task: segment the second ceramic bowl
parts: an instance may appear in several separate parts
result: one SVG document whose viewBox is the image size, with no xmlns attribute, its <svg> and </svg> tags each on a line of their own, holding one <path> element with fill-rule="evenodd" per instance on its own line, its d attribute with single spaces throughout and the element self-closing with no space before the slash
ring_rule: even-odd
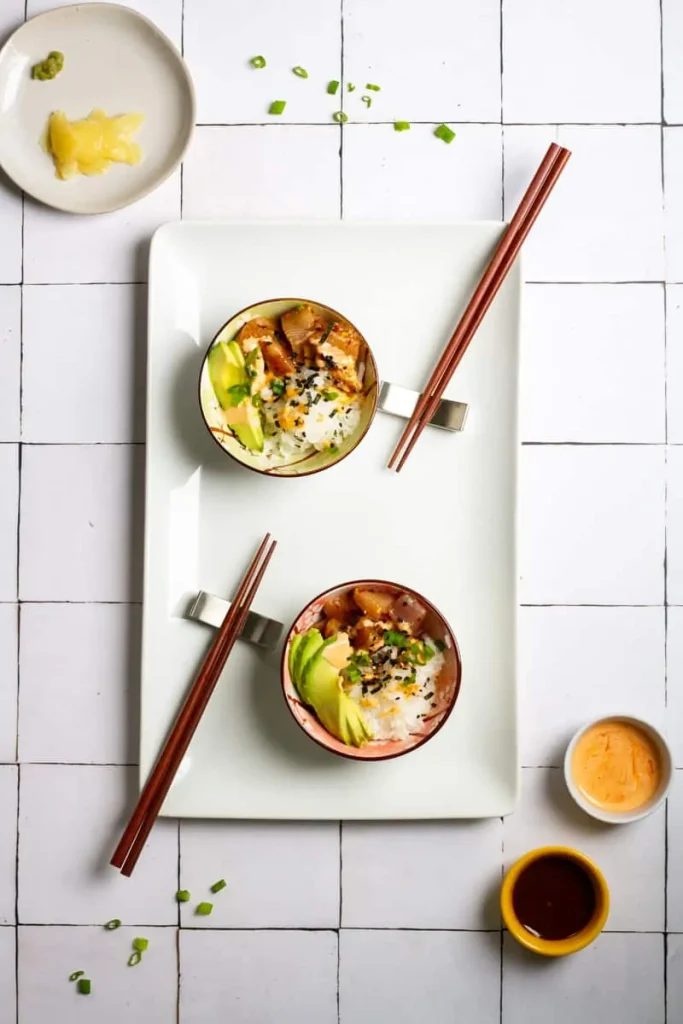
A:
<svg viewBox="0 0 683 1024">
<path fill-rule="evenodd" d="M 282 656 L 281 676 L 284 695 L 289 709 L 297 723 L 310 738 L 330 752 L 355 760 L 376 761 L 398 757 L 420 747 L 437 733 L 448 719 L 459 694 L 462 672 L 460 653 L 454 633 L 444 617 L 433 604 L 412 589 L 393 582 L 369 579 L 343 583 L 320 594 L 307 605 L 296 618 L 287 636 Z M 405 739 L 377 739 L 359 747 L 349 746 L 331 734 L 321 723 L 311 708 L 303 703 L 289 672 L 289 649 L 294 637 L 320 624 L 324 614 L 324 606 L 331 599 L 351 594 L 357 588 L 387 592 L 397 598 L 404 594 L 420 603 L 427 611 L 422 630 L 443 647 L 443 666 L 434 684 L 433 709 Z"/>
<path fill-rule="evenodd" d="M 304 477 L 327 469 L 341 461 L 359 445 L 369 429 L 376 411 L 378 399 L 378 371 L 372 352 L 360 332 L 341 314 L 324 304 L 301 298 L 284 298 L 262 301 L 244 308 L 224 324 L 210 344 L 202 365 L 199 386 L 199 399 L 202 416 L 209 432 L 222 451 L 245 467 L 260 473 L 278 477 Z M 225 414 L 218 401 L 209 373 L 209 360 L 212 349 L 221 343 L 234 341 L 244 325 L 256 318 L 265 318 L 278 322 L 282 315 L 299 306 L 311 306 L 327 324 L 335 324 L 352 329 L 361 340 L 360 354 L 357 360 L 358 374 L 362 383 L 358 423 L 348 436 L 321 450 L 308 450 L 303 454 L 296 452 L 283 461 L 266 446 L 262 452 L 250 450 L 239 441 L 230 428 L 226 429 Z M 332 392 L 341 401 L 344 392 Z M 297 402 L 295 397 L 290 405 L 296 406 Z M 331 392 L 322 391 L 323 398 Z"/>
</svg>

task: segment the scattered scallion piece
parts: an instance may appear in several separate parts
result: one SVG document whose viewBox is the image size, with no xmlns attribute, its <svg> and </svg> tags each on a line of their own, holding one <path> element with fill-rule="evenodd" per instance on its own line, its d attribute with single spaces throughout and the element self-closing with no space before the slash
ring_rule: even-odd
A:
<svg viewBox="0 0 683 1024">
<path fill-rule="evenodd" d="M 274 378 L 271 382 L 271 390 L 274 396 L 281 397 L 285 390 L 285 383 L 283 379 L 279 378 Z"/>
<path fill-rule="evenodd" d="M 84 975 L 85 971 L 79 970 L 72 973 L 69 977 L 69 981 L 75 981 Z"/>
<path fill-rule="evenodd" d="M 336 111 L 332 116 L 333 120 L 338 123 L 342 124 L 348 122 L 348 115 L 342 111 Z"/>
<path fill-rule="evenodd" d="M 409 121 L 394 121 L 394 127 L 395 131 L 400 132 L 408 130 L 412 127 Z"/>
<path fill-rule="evenodd" d="M 332 401 L 339 397 L 339 393 L 333 390 L 322 390 L 322 397 L 328 401 Z"/>
<path fill-rule="evenodd" d="M 376 84 L 368 83 L 367 82 L 366 87 L 368 90 L 377 92 L 381 91 L 381 87 Z"/>
<path fill-rule="evenodd" d="M 327 94 L 331 95 L 335 95 L 337 93 L 340 84 L 338 80 L 332 80 L 328 83 L 327 90 Z"/>
<path fill-rule="evenodd" d="M 261 69 L 266 67 L 266 60 L 262 55 L 258 55 L 250 59 L 250 65 L 256 69 Z"/>
<path fill-rule="evenodd" d="M 435 645 L 437 649 L 441 652 L 443 652 L 444 651 L 446 646 L 444 642 L 438 639 L 435 640 Z"/>
<path fill-rule="evenodd" d="M 296 66 L 292 68 L 293 73 L 297 76 L 304 79 L 308 78 L 308 74 L 307 70 L 300 66 Z"/>
<path fill-rule="evenodd" d="M 213 904 L 209 902 L 200 902 L 197 906 L 195 911 L 197 915 L 203 916 L 207 916 L 211 914 L 213 908 Z"/>
<path fill-rule="evenodd" d="M 210 890 L 214 894 L 219 892 L 227 886 L 225 879 L 221 879 L 211 885 Z"/>
<path fill-rule="evenodd" d="M 113 930 L 117 929 L 121 926 L 122 922 L 120 919 L 113 919 L 105 923 L 104 928 L 107 930 Z"/>
<path fill-rule="evenodd" d="M 280 100 L 271 102 L 268 113 L 272 115 L 280 115 L 284 112 L 286 105 L 286 101 Z"/>
<path fill-rule="evenodd" d="M 187 902 L 190 900 L 191 896 L 190 892 L 187 890 L 178 890 L 176 894 L 176 900 L 180 903 Z"/>
<path fill-rule="evenodd" d="M 449 128 L 446 124 L 440 124 L 434 131 L 434 135 L 449 145 L 456 136 L 456 133 Z"/>
<path fill-rule="evenodd" d="M 149 945 L 149 939 L 142 937 L 137 937 L 133 939 L 133 949 L 141 953 L 147 950 Z"/>
<path fill-rule="evenodd" d="M 371 107 L 372 103 L 372 99 L 369 95 L 364 95 L 361 97 L 361 101 L 365 104 L 368 109 Z"/>
<path fill-rule="evenodd" d="M 77 989 L 80 994 L 89 995 L 91 992 L 91 980 L 81 977 L 77 982 Z"/>
<path fill-rule="evenodd" d="M 347 84 L 347 92 L 351 92 L 355 91 L 356 87 L 354 83 L 350 82 L 348 83 Z"/>
<path fill-rule="evenodd" d="M 141 961 L 142 957 L 142 953 L 136 949 L 129 957 L 127 963 L 128 967 L 134 967 L 138 965 Z"/>
</svg>

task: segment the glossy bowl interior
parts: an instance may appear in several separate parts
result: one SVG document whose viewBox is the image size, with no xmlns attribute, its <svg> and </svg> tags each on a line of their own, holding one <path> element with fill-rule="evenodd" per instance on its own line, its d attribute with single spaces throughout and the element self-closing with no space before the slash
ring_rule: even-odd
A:
<svg viewBox="0 0 683 1024">
<path fill-rule="evenodd" d="M 406 754 L 422 745 L 439 731 L 449 717 L 459 693 L 462 673 L 460 653 L 455 636 L 443 615 L 424 597 L 410 588 L 392 582 L 368 579 L 343 583 L 320 594 L 307 605 L 295 620 L 287 636 L 282 654 L 281 675 L 284 694 L 287 705 L 297 723 L 312 740 L 331 752 L 354 760 L 369 761 L 385 760 Z M 408 594 L 416 598 L 427 610 L 424 629 L 430 636 L 443 642 L 445 663 L 436 683 L 435 690 L 436 706 L 429 718 L 425 719 L 419 730 L 402 740 L 374 740 L 360 748 L 346 745 L 327 731 L 310 708 L 302 702 L 290 675 L 288 665 L 290 645 L 294 636 L 315 626 L 322 619 L 324 603 L 330 598 L 350 591 L 359 586 L 386 591 L 396 595 Z"/>
<path fill-rule="evenodd" d="M 569 742 L 564 761 L 564 775 L 566 784 L 570 794 L 579 807 L 595 819 L 610 824 L 626 824 L 642 819 L 655 811 L 666 798 L 671 783 L 673 772 L 673 762 L 670 748 L 662 735 L 650 724 L 639 718 L 619 714 L 602 717 L 590 722 L 578 730 Z M 619 812 L 607 810 L 587 799 L 575 782 L 573 771 L 573 759 L 576 746 L 585 733 L 594 727 L 612 722 L 622 722 L 640 729 L 651 741 L 659 752 L 661 775 L 659 787 L 648 802 L 629 811 Z"/>
<path fill-rule="evenodd" d="M 364 387 L 360 422 L 355 432 L 341 442 L 334 453 L 328 450 L 316 452 L 281 465 L 272 465 L 263 453 L 253 453 L 243 447 L 235 437 L 226 432 L 219 417 L 220 413 L 208 372 L 208 356 L 212 347 L 219 342 L 233 340 L 244 324 L 255 317 L 277 318 L 297 304 L 307 303 L 338 321 L 355 326 L 338 312 L 323 304 L 310 299 L 286 298 L 269 300 L 250 305 L 236 314 L 223 325 L 210 344 L 202 364 L 199 386 L 199 400 L 203 419 L 212 437 L 225 453 L 247 468 L 275 477 L 301 477 L 322 471 L 338 463 L 355 449 L 368 431 L 376 412 L 378 397 L 378 371 L 373 355 L 364 337 L 365 357 Z"/>
<path fill-rule="evenodd" d="M 500 903 L 503 920 L 511 935 L 523 946 L 533 952 L 546 957 L 558 957 L 572 954 L 584 948 L 596 939 L 604 927 L 608 917 L 610 901 L 607 883 L 601 871 L 586 855 L 575 849 L 561 846 L 547 846 L 532 850 L 515 862 L 505 876 L 502 884 Z M 553 856 L 571 859 L 586 871 L 593 884 L 596 900 L 595 910 L 591 919 L 583 929 L 568 938 L 551 940 L 541 938 L 526 929 L 515 913 L 513 899 L 515 886 L 521 874 L 532 864 L 541 859 Z"/>
</svg>

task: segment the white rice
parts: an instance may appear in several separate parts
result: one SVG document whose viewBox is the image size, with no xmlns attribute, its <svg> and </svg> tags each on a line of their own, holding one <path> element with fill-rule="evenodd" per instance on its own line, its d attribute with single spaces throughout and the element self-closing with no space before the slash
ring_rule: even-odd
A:
<svg viewBox="0 0 683 1024">
<path fill-rule="evenodd" d="M 399 666 L 389 666 L 386 673 L 390 678 L 377 693 L 369 692 L 378 685 L 370 686 L 364 696 L 360 682 L 347 690 L 352 699 L 358 704 L 368 725 L 373 731 L 375 739 L 382 740 L 392 739 L 401 740 L 422 728 L 425 717 L 433 713 L 436 700 L 436 682 L 444 664 L 444 657 L 430 637 L 424 635 L 420 638 L 436 652 L 424 666 L 415 666 L 415 683 L 407 686 L 403 683 L 410 670 Z M 394 647 L 387 650 L 387 661 L 398 653 Z"/>
<path fill-rule="evenodd" d="M 355 432 L 360 422 L 361 405 L 357 396 L 352 397 L 340 391 L 333 378 L 327 371 L 312 371 L 308 370 L 297 376 L 297 398 L 282 397 L 272 401 L 267 401 L 271 396 L 269 389 L 262 390 L 264 421 L 264 456 L 273 464 L 286 463 L 332 446 L 339 447 L 344 440 Z M 301 418 L 303 422 L 294 429 L 284 429 L 279 420 L 288 407 L 298 407 L 300 398 L 304 399 L 308 410 Z M 337 397 L 333 399 L 323 397 L 326 392 L 334 393 Z"/>
</svg>

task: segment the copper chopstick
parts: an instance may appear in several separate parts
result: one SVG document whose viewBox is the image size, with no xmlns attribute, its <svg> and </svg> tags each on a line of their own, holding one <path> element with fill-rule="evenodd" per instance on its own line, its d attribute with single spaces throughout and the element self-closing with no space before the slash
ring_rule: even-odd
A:
<svg viewBox="0 0 683 1024">
<path fill-rule="evenodd" d="M 124 874 L 130 874 L 206 707 L 230 652 L 249 611 L 250 606 L 276 545 L 275 540 L 265 552 L 271 536 L 267 534 L 239 586 L 223 623 L 216 636 L 140 796 L 135 809 L 111 860 L 113 866 L 124 869 Z M 130 863 L 131 850 L 137 842 L 135 859 Z M 138 835 L 144 829 L 144 835 L 138 843 Z"/>
<path fill-rule="evenodd" d="M 388 463 L 389 467 L 400 471 L 422 431 L 433 415 L 452 375 L 513 263 L 520 248 L 547 199 L 570 155 L 570 151 L 553 143 L 549 148 L 522 199 L 473 294 L 420 399 Z"/>
</svg>

